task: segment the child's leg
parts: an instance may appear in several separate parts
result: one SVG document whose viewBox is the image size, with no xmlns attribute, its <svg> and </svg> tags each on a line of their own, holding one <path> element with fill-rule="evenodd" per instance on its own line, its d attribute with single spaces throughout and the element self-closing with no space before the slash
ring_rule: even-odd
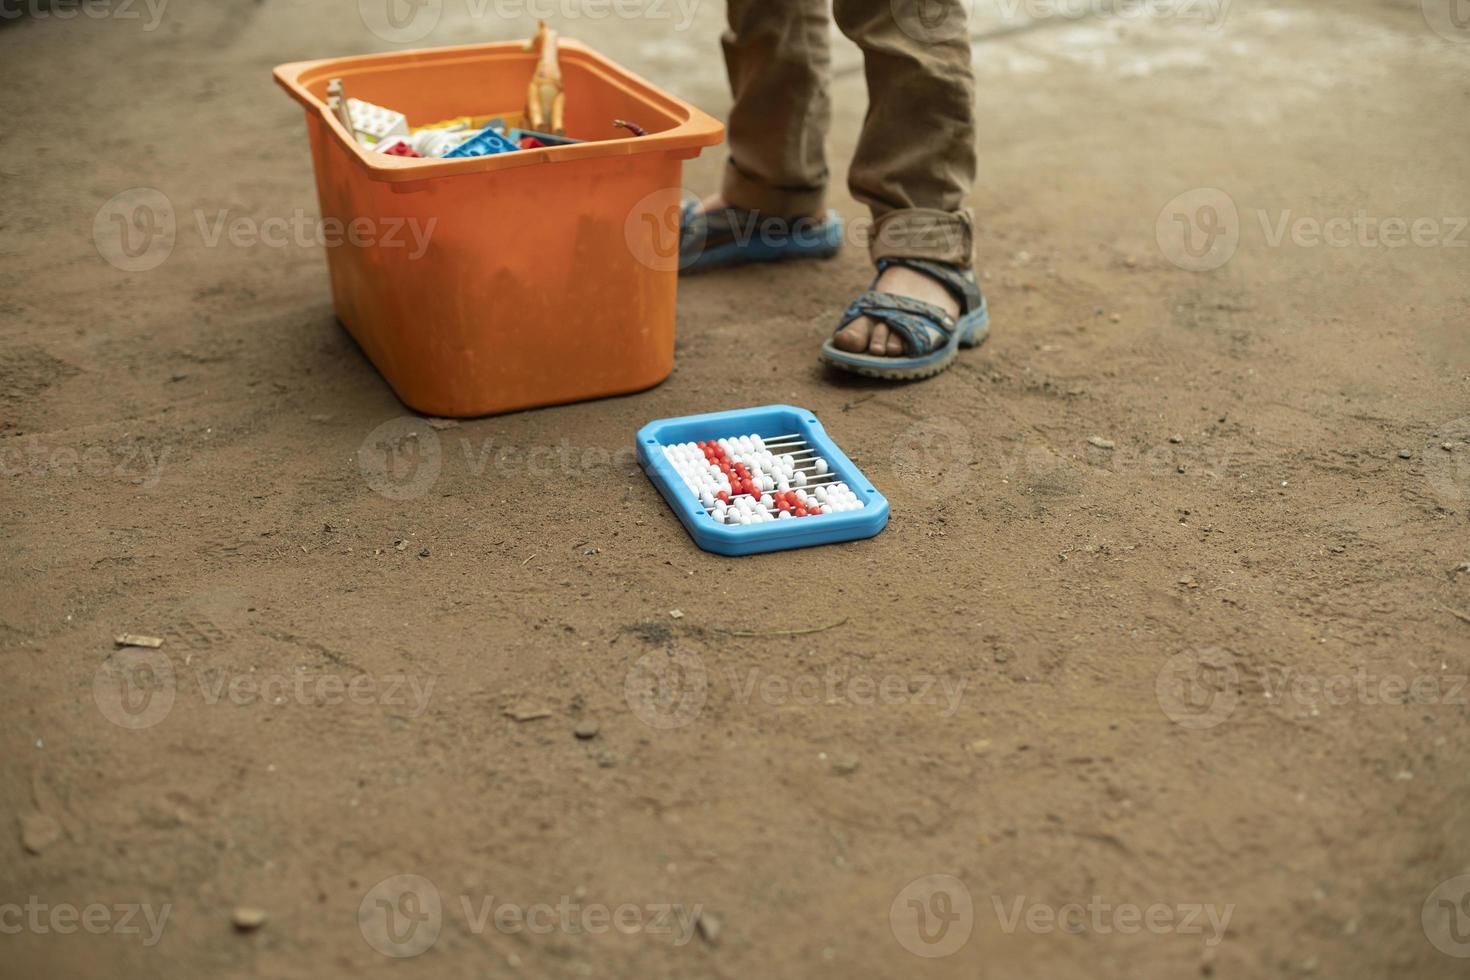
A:
<svg viewBox="0 0 1470 980">
<path fill-rule="evenodd" d="M 961 0 L 833 0 L 837 26 L 863 50 L 870 103 L 849 175 L 849 189 L 855 198 L 869 207 L 875 222 L 870 248 L 872 258 L 911 257 L 968 266 L 972 263 L 971 218 L 962 206 L 975 178 L 973 83 L 968 30 L 945 31 L 937 40 L 927 23 L 965 24 Z M 892 355 L 903 354 L 903 344 L 884 325 L 862 318 L 849 325 L 833 340 L 841 349 Z M 951 295 L 934 281 L 906 268 L 889 268 L 878 288 L 934 303 L 952 311 L 958 308 Z"/>
<path fill-rule="evenodd" d="M 725 204 L 785 217 L 820 214 L 828 176 L 823 148 L 831 113 L 826 81 L 830 62 L 826 0 L 727 0 L 729 27 L 722 40 L 734 102 L 728 124 L 730 154 L 720 196 Z"/>
</svg>

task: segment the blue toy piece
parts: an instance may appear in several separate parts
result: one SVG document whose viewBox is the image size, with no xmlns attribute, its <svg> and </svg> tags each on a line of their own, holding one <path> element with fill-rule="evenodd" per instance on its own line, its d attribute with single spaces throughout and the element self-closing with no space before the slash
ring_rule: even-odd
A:
<svg viewBox="0 0 1470 980">
<path fill-rule="evenodd" d="M 888 522 L 889 503 L 829 437 L 812 412 L 794 406 L 777 404 L 759 407 L 652 421 L 637 433 L 637 458 L 647 474 L 700 549 L 724 555 L 738 556 L 862 539 L 877 535 Z M 747 435 L 775 441 L 783 437 L 799 439 L 827 463 L 834 481 L 845 483 L 863 505 L 848 510 L 749 524 L 723 524 L 712 517 L 663 450 L 668 446 Z"/>
<path fill-rule="evenodd" d="M 519 151 L 519 146 L 508 139 L 491 126 L 487 126 L 457 147 L 444 155 L 443 159 L 477 157 L 515 151 Z"/>
</svg>

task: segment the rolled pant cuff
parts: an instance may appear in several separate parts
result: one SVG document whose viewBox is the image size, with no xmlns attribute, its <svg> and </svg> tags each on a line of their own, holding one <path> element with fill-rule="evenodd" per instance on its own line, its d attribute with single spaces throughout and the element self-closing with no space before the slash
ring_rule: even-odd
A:
<svg viewBox="0 0 1470 980">
<path fill-rule="evenodd" d="M 967 210 L 952 212 L 923 208 L 889 210 L 875 220 L 869 246 L 870 255 L 875 262 L 885 258 L 916 258 L 969 267 L 973 261 L 972 214 Z"/>
<path fill-rule="evenodd" d="M 822 213 L 825 195 L 823 189 L 787 188 L 775 187 L 757 180 L 740 171 L 732 161 L 727 161 L 722 186 L 722 197 L 733 206 L 785 218 L 808 216 Z"/>
</svg>

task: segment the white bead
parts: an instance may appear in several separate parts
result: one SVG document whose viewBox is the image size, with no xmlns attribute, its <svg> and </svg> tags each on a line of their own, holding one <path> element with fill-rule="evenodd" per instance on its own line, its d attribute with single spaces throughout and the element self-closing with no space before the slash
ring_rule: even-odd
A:
<svg viewBox="0 0 1470 980">
<path fill-rule="evenodd" d="M 817 457 L 815 461 L 815 470 L 818 475 L 824 475 L 829 472 L 829 466 L 825 458 Z"/>
<path fill-rule="evenodd" d="M 793 516 L 791 512 L 787 511 L 781 511 L 776 515 L 777 519 L 787 519 Z"/>
<path fill-rule="evenodd" d="M 807 477 L 805 471 L 797 471 L 794 476 L 794 481 L 797 487 L 805 487 L 807 484 Z"/>
</svg>

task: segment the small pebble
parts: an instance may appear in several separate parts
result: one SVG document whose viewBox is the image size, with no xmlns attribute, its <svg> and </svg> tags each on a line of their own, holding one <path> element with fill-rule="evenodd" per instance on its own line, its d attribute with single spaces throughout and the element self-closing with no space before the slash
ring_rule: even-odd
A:
<svg viewBox="0 0 1470 980">
<path fill-rule="evenodd" d="M 859 767 L 859 761 L 857 757 L 849 753 L 843 753 L 837 755 L 834 759 L 832 766 L 832 770 L 835 774 L 845 776 L 854 773 Z"/>
<path fill-rule="evenodd" d="M 600 730 L 600 725 L 595 721 L 588 718 L 578 722 L 573 731 L 576 738 L 584 740 L 592 739 L 597 736 Z"/>
<path fill-rule="evenodd" d="M 54 818 L 42 813 L 24 814 L 20 819 L 21 841 L 25 850 L 33 854 L 39 854 L 62 837 L 62 828 Z"/>
<path fill-rule="evenodd" d="M 1400 459 L 1411 459 L 1413 454 L 1409 449 L 1400 449 L 1397 454 Z"/>
<path fill-rule="evenodd" d="M 1175 444 L 1179 444 L 1184 441 L 1183 436 L 1179 434 L 1174 434 L 1169 437 L 1169 442 Z"/>
<path fill-rule="evenodd" d="M 717 945 L 722 928 L 720 920 L 709 913 L 701 912 L 696 921 L 696 926 L 701 938 L 711 945 Z"/>
<path fill-rule="evenodd" d="M 266 923 L 267 913 L 262 909 L 244 906 L 235 908 L 232 914 L 232 922 L 239 931 L 254 931 Z"/>
<path fill-rule="evenodd" d="M 1094 447 L 1107 450 L 1111 450 L 1115 448 L 1115 443 L 1100 436 L 1092 436 L 1086 441 Z"/>
</svg>

